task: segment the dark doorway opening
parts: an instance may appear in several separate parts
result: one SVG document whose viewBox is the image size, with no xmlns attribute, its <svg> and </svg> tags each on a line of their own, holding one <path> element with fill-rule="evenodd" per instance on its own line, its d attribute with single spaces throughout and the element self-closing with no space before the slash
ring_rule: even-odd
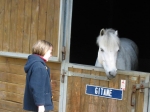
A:
<svg viewBox="0 0 150 112">
<path fill-rule="evenodd" d="M 71 39 L 70 58 L 70 62 L 73 63 L 83 64 L 90 65 L 95 65 L 95 62 L 97 57 L 98 47 L 96 44 L 96 40 L 98 35 L 99 35 L 100 29 L 105 28 L 112 28 L 116 30 L 118 30 L 119 36 L 120 37 L 125 37 L 129 38 L 134 41 L 137 45 L 139 49 L 139 70 L 137 71 L 150 72 L 150 40 L 150 15 L 149 17 L 150 11 L 150 7 L 149 9 L 150 3 L 146 0 L 141 1 L 133 0 L 101 0 L 88 1 L 86 0 L 73 0 L 73 9 L 72 20 Z"/>
</svg>

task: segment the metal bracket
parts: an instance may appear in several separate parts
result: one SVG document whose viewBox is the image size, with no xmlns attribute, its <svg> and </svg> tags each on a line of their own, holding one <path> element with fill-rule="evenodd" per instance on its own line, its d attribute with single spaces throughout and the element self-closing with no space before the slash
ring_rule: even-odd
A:
<svg viewBox="0 0 150 112">
<path fill-rule="evenodd" d="M 64 80 L 65 76 L 75 76 L 80 77 L 93 79 L 98 80 L 102 80 L 109 81 L 109 79 L 105 76 L 100 76 L 92 75 L 81 73 L 77 73 L 69 71 L 67 73 L 64 69 L 63 72 L 61 75 L 61 82 L 64 83 Z"/>
<path fill-rule="evenodd" d="M 64 75 L 70 76 L 74 76 L 87 78 L 99 80 L 103 80 L 108 81 L 110 80 L 105 76 L 100 76 L 92 75 L 81 73 L 77 73 L 69 71 L 68 72 L 68 73 Z"/>
</svg>

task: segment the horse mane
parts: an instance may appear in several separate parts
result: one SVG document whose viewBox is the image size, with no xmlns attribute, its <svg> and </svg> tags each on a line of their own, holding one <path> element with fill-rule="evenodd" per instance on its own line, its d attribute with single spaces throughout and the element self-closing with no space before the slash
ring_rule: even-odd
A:
<svg viewBox="0 0 150 112">
<path fill-rule="evenodd" d="M 99 46 L 100 47 L 105 47 L 105 49 L 110 50 L 114 50 L 120 46 L 120 39 L 119 39 L 117 31 L 114 30 L 110 28 L 111 29 L 102 29 L 100 32 L 100 34 L 97 39 L 97 43 Z"/>
</svg>

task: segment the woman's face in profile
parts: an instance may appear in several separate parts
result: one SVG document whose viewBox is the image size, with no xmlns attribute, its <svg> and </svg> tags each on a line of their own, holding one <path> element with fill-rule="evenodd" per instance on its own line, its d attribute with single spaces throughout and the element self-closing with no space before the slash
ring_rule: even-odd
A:
<svg viewBox="0 0 150 112">
<path fill-rule="evenodd" d="M 43 57 L 45 59 L 46 59 L 47 62 L 52 55 L 52 47 L 49 47 L 51 48 L 47 51 Z"/>
</svg>

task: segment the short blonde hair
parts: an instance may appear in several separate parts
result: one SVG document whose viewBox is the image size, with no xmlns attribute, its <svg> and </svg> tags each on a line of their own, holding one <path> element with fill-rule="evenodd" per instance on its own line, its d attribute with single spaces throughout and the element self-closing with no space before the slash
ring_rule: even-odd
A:
<svg viewBox="0 0 150 112">
<path fill-rule="evenodd" d="M 46 52 L 50 49 L 51 46 L 52 48 L 52 44 L 49 42 L 45 40 L 39 40 L 33 45 L 32 50 L 32 54 L 37 54 L 43 56 L 44 56 Z"/>
</svg>

